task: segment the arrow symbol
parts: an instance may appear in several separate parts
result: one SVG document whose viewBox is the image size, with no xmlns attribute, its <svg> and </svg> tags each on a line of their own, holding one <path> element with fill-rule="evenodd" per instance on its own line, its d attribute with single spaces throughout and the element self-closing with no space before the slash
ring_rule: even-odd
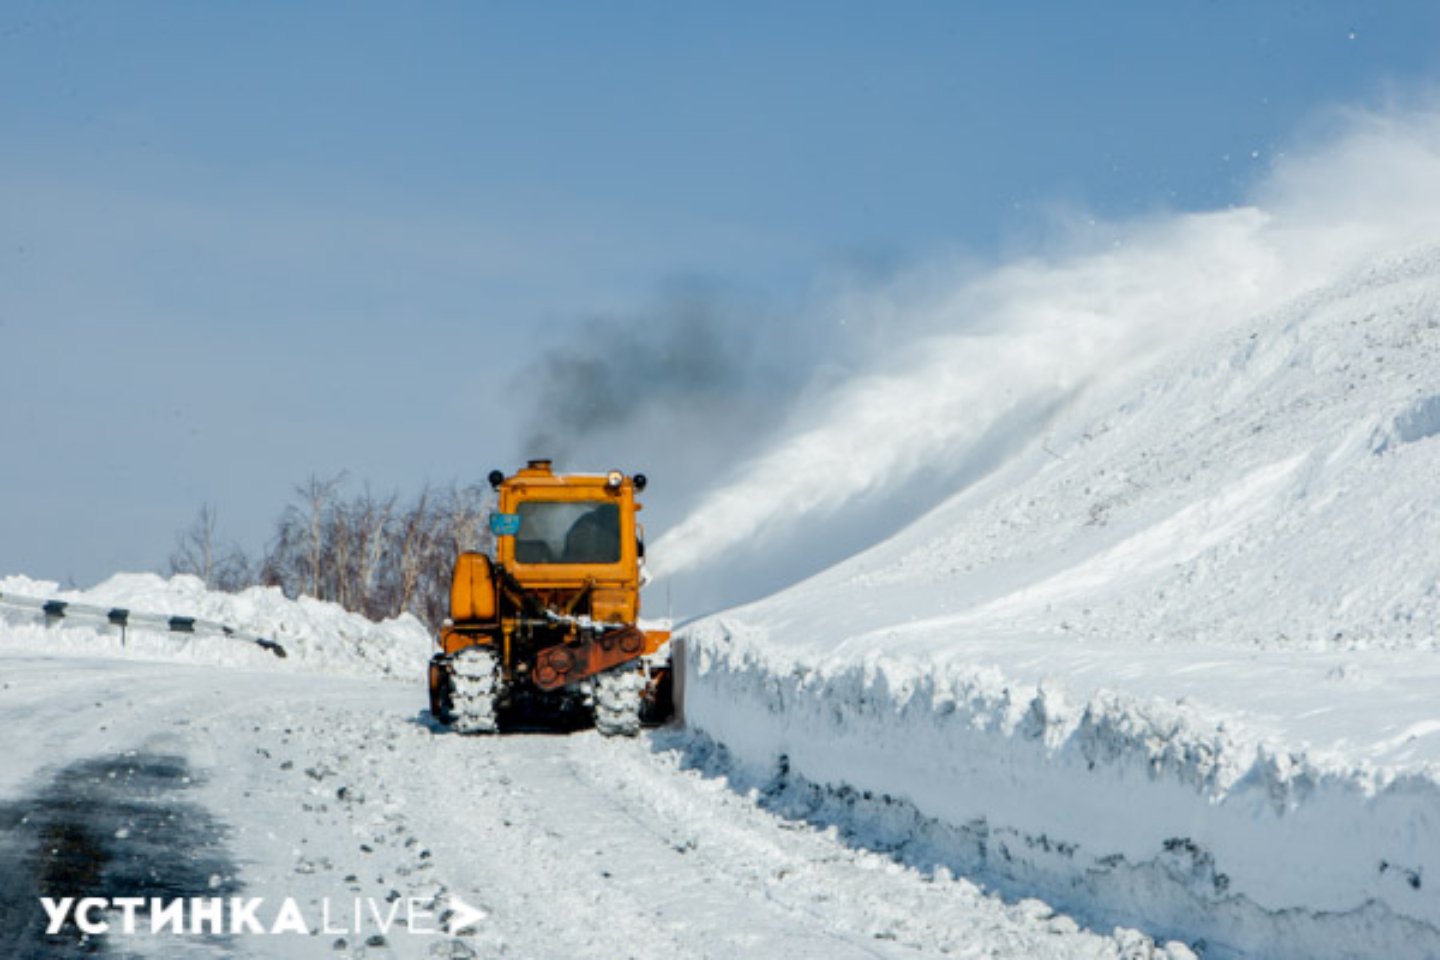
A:
<svg viewBox="0 0 1440 960">
<path fill-rule="evenodd" d="M 485 919 L 488 915 L 486 911 L 471 906 L 458 898 L 451 896 L 448 905 L 451 911 L 451 916 L 447 924 L 448 933 L 453 936 L 458 936 L 463 929 L 475 926 L 478 922 Z"/>
</svg>

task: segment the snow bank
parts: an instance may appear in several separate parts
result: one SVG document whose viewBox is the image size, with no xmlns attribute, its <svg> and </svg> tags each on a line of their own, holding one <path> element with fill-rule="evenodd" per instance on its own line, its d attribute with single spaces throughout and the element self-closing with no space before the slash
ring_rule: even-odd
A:
<svg viewBox="0 0 1440 960">
<path fill-rule="evenodd" d="M 48 628 L 30 612 L 0 605 L 0 641 L 78 652 L 97 652 L 255 668 L 308 670 L 353 675 L 392 675 L 408 681 L 423 676 L 433 641 L 423 623 L 409 614 L 378 624 L 333 604 L 304 597 L 291 601 L 276 587 L 253 587 L 235 594 L 207 590 L 199 578 L 183 574 L 167 579 L 151 573 L 120 573 L 85 591 L 61 591 L 57 583 L 16 576 L 0 578 L 0 595 L 47 599 L 213 621 L 281 643 L 288 655 L 282 660 L 247 642 L 221 636 L 175 634 L 131 625 L 122 639 L 118 629 L 82 619 L 68 619 Z"/>
<path fill-rule="evenodd" d="M 1440 957 L 1440 745 L 1440 519 L 1434 484 L 1440 469 L 1440 253 L 1431 250 L 1378 262 L 1182 350 L 1140 377 L 1081 395 L 985 477 L 882 544 L 789 590 L 684 629 L 686 722 L 723 745 L 736 764 L 906 807 L 942 841 L 943 861 L 1020 896 L 1037 895 L 1104 928 L 1118 923 L 1207 945 L 1208 955 Z"/>
<path fill-rule="evenodd" d="M 1136 925 L 1152 936 L 1204 943 L 1208 956 L 1249 955 L 1304 958 L 1369 956 L 1432 957 L 1440 953 L 1440 904 L 1424 884 L 1440 864 L 1440 787 L 1433 769 L 1404 770 L 1333 764 L 1227 728 L 1202 706 L 1143 699 L 1112 690 L 1075 702 L 1064 682 L 1014 683 L 998 668 L 919 670 L 911 663 L 876 659 L 844 668 L 781 664 L 733 624 L 712 620 L 687 634 L 686 721 L 724 745 L 732 758 L 757 776 L 780 769 L 799 782 L 872 800 L 871 817 L 892 816 L 895 803 L 913 809 L 917 824 L 892 839 L 897 849 L 924 843 L 934 861 L 1018 897 L 1036 896 L 1100 929 Z"/>
</svg>

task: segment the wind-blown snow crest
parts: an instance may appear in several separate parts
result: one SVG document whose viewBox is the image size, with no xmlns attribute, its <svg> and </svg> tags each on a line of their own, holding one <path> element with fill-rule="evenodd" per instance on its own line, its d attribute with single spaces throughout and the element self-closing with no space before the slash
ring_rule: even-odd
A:
<svg viewBox="0 0 1440 960">
<path fill-rule="evenodd" d="M 306 597 L 291 600 L 275 587 L 254 587 L 235 593 L 207 590 L 200 578 L 181 574 L 167 579 L 152 573 L 120 573 L 87 590 L 60 590 L 57 583 L 16 576 L 0 578 L 0 594 L 127 609 L 137 612 L 210 620 L 275 641 L 284 646 L 287 655 L 283 660 L 249 643 L 221 636 L 176 634 L 131 626 L 122 637 L 118 628 L 82 619 L 49 626 L 37 622 L 33 614 L 0 605 L 0 623 L 6 641 L 74 652 L 98 652 L 252 668 L 299 669 L 358 675 L 394 676 L 411 681 L 422 676 L 433 642 L 424 624 L 409 614 L 378 624 L 335 604 Z"/>
<path fill-rule="evenodd" d="M 1105 240 L 1077 253 L 1019 260 L 989 272 L 915 290 L 903 284 L 848 307 L 879 328 L 896 330 L 899 341 L 838 387 L 820 392 L 788 415 L 788 425 L 771 449 L 741 466 L 653 545 L 650 564 L 657 580 L 699 568 L 720 576 L 737 553 L 762 551 L 789 538 L 816 539 L 815 526 L 830 517 L 844 523 L 843 506 L 928 473 L 973 480 L 1023 443 L 1043 435 L 1053 417 L 1087 393 L 1120 384 L 1183 344 L 1203 340 L 1387 257 L 1399 256 L 1432 239 L 1440 218 L 1440 111 L 1391 116 L 1355 114 L 1341 137 L 1321 149 L 1285 157 L 1254 190 L 1252 204 L 1222 211 L 1184 214 L 1090 228 Z M 903 333 L 914 329 L 937 331 L 916 341 Z"/>
</svg>

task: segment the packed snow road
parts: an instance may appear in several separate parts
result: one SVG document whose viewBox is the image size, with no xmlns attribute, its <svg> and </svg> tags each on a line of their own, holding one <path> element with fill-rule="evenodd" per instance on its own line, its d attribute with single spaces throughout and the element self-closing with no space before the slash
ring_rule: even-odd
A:
<svg viewBox="0 0 1440 960">
<path fill-rule="evenodd" d="M 922 875 L 827 831 L 773 816 L 718 775 L 691 768 L 693 746 L 679 730 L 658 731 L 634 740 L 604 740 L 591 732 L 466 738 L 432 728 L 416 684 L 41 653 L 0 648 L 0 725 L 8 734 L 0 775 L 0 950 L 7 957 L 70 956 L 78 947 L 102 956 L 631 957 L 1103 957 L 1164 955 L 1138 934 L 1095 935 L 1032 900 L 1006 905 L 962 879 Z M 124 925 L 124 898 L 251 900 L 250 912 L 232 932 L 233 910 L 194 933 L 171 926 L 155 934 L 145 905 Z M 107 897 L 86 919 L 107 929 L 85 936 L 72 913 L 49 935 L 47 911 L 67 897 Z M 467 906 L 483 916 L 451 934 Z M 302 916 L 305 933 L 286 929 Z"/>
</svg>

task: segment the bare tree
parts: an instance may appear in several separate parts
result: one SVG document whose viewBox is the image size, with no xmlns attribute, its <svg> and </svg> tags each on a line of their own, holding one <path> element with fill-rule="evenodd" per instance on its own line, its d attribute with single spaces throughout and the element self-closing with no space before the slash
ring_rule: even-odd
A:
<svg viewBox="0 0 1440 960">
<path fill-rule="evenodd" d="M 237 545 L 232 544 L 227 546 L 216 563 L 212 578 L 206 583 L 214 589 L 229 592 L 237 592 L 257 584 L 257 570 L 255 564 L 244 550 Z"/>
<path fill-rule="evenodd" d="M 263 585 L 279 587 L 288 597 L 299 596 L 307 585 L 304 576 L 305 539 L 302 519 L 294 506 L 286 508 L 277 522 L 276 533 L 267 550 L 261 564 L 260 579 Z"/>
<path fill-rule="evenodd" d="M 355 533 L 352 522 L 351 510 L 343 503 L 336 503 L 326 510 L 323 520 L 322 540 L 325 546 L 325 586 L 323 596 L 336 602 L 348 609 L 355 609 L 360 598 L 356 594 L 355 571 Z"/>
<path fill-rule="evenodd" d="M 291 508 L 299 513 L 305 538 L 305 554 L 308 594 L 321 599 L 333 599 L 323 587 L 322 578 L 325 573 L 326 545 L 326 523 L 336 491 L 345 478 L 344 471 L 328 479 L 322 480 L 312 475 L 305 483 L 295 489 L 301 500 L 300 506 Z"/>
<path fill-rule="evenodd" d="M 427 564 L 431 561 L 431 546 L 435 533 L 430 512 L 431 490 L 428 483 L 422 490 L 415 504 L 401 517 L 396 568 L 398 591 L 395 604 L 397 612 L 411 609 Z"/>
<path fill-rule="evenodd" d="M 185 573 L 198 576 L 211 588 L 229 591 L 238 591 L 256 583 L 255 566 L 243 549 L 233 543 L 221 545 L 217 536 L 218 511 L 209 504 L 203 504 L 192 526 L 177 536 L 177 545 L 169 560 L 170 575 Z"/>
<path fill-rule="evenodd" d="M 215 564 L 217 515 L 215 509 L 207 503 L 201 506 L 192 525 L 177 536 L 176 547 L 169 560 L 171 574 L 192 574 L 199 577 L 208 584 L 212 582 Z"/>
<path fill-rule="evenodd" d="M 392 521 L 398 497 L 394 494 L 378 500 L 368 488 L 348 504 L 341 504 L 339 509 L 344 515 L 343 528 L 352 543 L 344 549 L 347 585 L 345 605 L 373 618 L 384 617 L 389 611 L 387 586 L 384 581 L 384 565 L 388 557 Z"/>
</svg>

